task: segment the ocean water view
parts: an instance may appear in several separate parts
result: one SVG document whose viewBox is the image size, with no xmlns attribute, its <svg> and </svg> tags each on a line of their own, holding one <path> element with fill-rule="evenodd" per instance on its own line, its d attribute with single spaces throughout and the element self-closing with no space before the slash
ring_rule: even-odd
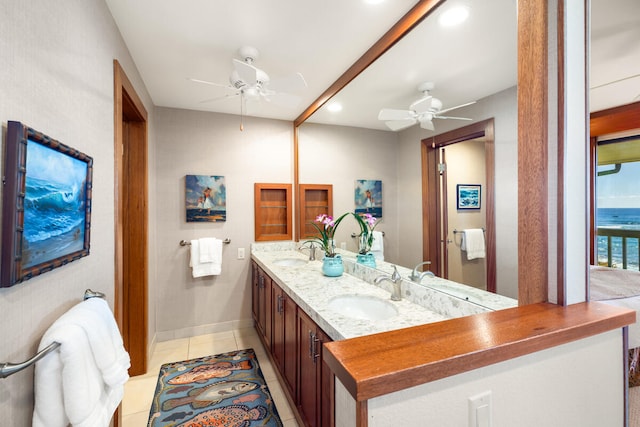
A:
<svg viewBox="0 0 640 427">
<path fill-rule="evenodd" d="M 638 231 L 640 237 L 640 208 L 598 208 L 596 214 L 596 223 L 598 228 Z M 626 237 L 627 255 L 627 269 L 634 270 L 639 270 L 640 265 L 639 252 L 640 238 L 636 237 Z M 623 264 L 623 237 L 611 237 L 612 267 L 622 268 Z M 607 236 L 598 236 L 597 241 L 598 263 L 601 265 L 607 265 Z"/>
</svg>

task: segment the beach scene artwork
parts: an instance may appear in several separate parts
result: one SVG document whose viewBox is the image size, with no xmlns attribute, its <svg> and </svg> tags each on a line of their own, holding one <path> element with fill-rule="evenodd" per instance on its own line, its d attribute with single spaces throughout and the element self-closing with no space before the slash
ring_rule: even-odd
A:
<svg viewBox="0 0 640 427">
<path fill-rule="evenodd" d="M 206 175 L 186 175 L 186 222 L 222 222 L 226 221 L 226 188 L 224 176 Z"/>
<path fill-rule="evenodd" d="M 368 213 L 377 219 L 382 217 L 382 180 L 356 180 L 355 185 L 355 213 Z"/>
<path fill-rule="evenodd" d="M 26 172 L 24 206 L 24 228 L 22 236 L 22 268 L 27 269 L 85 249 L 85 235 L 87 223 L 88 201 L 86 197 L 87 189 L 88 163 L 29 139 L 27 145 Z"/>
<path fill-rule="evenodd" d="M 481 186 L 473 184 L 457 184 L 457 209 L 481 209 Z"/>
</svg>

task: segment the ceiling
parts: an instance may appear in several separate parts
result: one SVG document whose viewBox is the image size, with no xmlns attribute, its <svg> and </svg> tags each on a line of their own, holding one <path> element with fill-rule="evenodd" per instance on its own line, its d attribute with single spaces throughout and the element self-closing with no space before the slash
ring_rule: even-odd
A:
<svg viewBox="0 0 640 427">
<path fill-rule="evenodd" d="M 315 100 L 358 58 L 415 4 L 417 0 L 387 0 L 379 4 L 370 4 L 365 0 L 326 0 L 319 2 L 295 0 L 260 1 L 162 0 L 106 0 L 155 105 L 159 106 L 234 114 L 240 114 L 240 100 L 228 88 L 194 82 L 190 78 L 228 85 L 234 58 L 241 60 L 238 51 L 241 46 L 253 46 L 260 52 L 253 65 L 267 72 L 272 81 L 298 73 L 304 76 L 308 88 L 296 93 L 300 102 L 294 107 L 283 107 L 274 102 L 248 102 L 244 115 L 292 121 Z M 425 80 L 436 84 L 431 94 L 440 99 L 445 108 L 480 99 L 516 84 L 516 0 L 494 0 L 479 2 L 468 0 L 449 0 L 334 98 L 344 104 L 340 114 L 330 114 L 323 109 L 312 116 L 310 121 L 380 129 L 386 129 L 376 116 L 381 108 L 405 109 L 420 96 L 417 86 Z M 640 2 L 636 0 L 592 0 L 591 87 L 590 96 L 591 110 L 595 111 L 640 100 Z M 454 3 L 464 3 L 471 11 L 469 18 L 461 27 L 441 28 L 437 23 L 437 16 Z M 461 108 L 451 115 L 465 115 Z"/>
</svg>

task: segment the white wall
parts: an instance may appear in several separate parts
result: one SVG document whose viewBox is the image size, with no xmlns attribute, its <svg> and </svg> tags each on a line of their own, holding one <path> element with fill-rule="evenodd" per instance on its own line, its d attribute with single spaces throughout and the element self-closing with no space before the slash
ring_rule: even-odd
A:
<svg viewBox="0 0 640 427">
<path fill-rule="evenodd" d="M 98 0 L 70 0 L 65 2 L 0 0 L 0 64 L 0 118 L 5 136 L 7 121 L 17 120 L 93 157 L 94 161 L 91 240 L 90 255 L 13 287 L 0 290 L 0 362 L 21 362 L 34 355 L 44 332 L 59 315 L 81 300 L 85 289 L 90 288 L 106 293 L 113 309 L 114 271 L 114 209 L 113 58 L 119 60 L 150 113 L 152 104 L 104 1 Z M 33 407 L 33 367 L 0 381 L 0 409 L 4 425 L 30 426 Z M 150 147 L 150 157 L 155 155 Z M 154 142 L 150 134 L 150 146 Z"/>
<path fill-rule="evenodd" d="M 618 329 L 582 340 L 524 356 L 387 395 L 368 401 L 369 427 L 397 425 L 415 425 L 415 420 L 420 420 L 420 425 L 432 425 L 442 427 L 469 426 L 468 399 L 486 391 L 491 391 L 492 426 L 544 427 L 560 427 L 575 426 L 588 427 L 623 426 L 624 403 L 623 396 L 622 332 Z"/>
<path fill-rule="evenodd" d="M 513 298 L 518 298 L 518 264 L 517 174 L 517 88 L 513 87 L 483 99 L 461 111 L 460 115 L 473 118 L 475 122 L 494 118 L 495 132 L 494 138 L 495 148 L 495 194 L 497 293 Z M 436 132 L 431 132 L 415 126 L 400 133 L 399 147 L 401 151 L 398 155 L 399 193 L 398 198 L 400 202 L 399 209 L 403 214 L 403 220 L 400 225 L 399 235 L 405 236 L 400 247 L 400 257 L 402 265 L 414 265 L 421 261 L 422 251 L 422 242 L 417 239 L 415 230 L 421 230 L 422 201 L 415 194 L 421 194 L 421 169 L 420 140 L 467 125 L 469 122 L 450 120 L 435 120 Z"/>
<path fill-rule="evenodd" d="M 333 184 L 333 212 L 336 217 L 345 212 L 353 212 L 355 208 L 355 181 L 359 179 L 382 180 L 382 196 L 383 210 L 382 219 L 376 229 L 385 232 L 384 243 L 385 261 L 402 265 L 398 256 L 400 244 L 404 238 L 397 229 L 405 214 L 399 211 L 399 187 L 396 167 L 398 154 L 397 145 L 397 134 L 390 132 L 351 127 L 306 123 L 299 128 L 299 180 L 301 184 Z M 350 237 L 352 232 L 358 234 L 360 230 L 355 220 L 349 218 L 341 223 L 336 234 L 336 243 L 345 242 L 348 250 L 357 252 L 357 240 Z"/>
<path fill-rule="evenodd" d="M 156 107 L 157 158 L 156 171 L 156 210 L 150 214 L 157 219 L 155 230 L 157 261 L 157 280 L 149 285 L 157 289 L 157 337 L 159 341 L 230 329 L 241 326 L 251 326 L 250 243 L 254 241 L 254 183 L 292 183 L 293 127 L 290 122 L 244 117 L 244 131 L 239 131 L 239 116 Z M 225 177 L 227 197 L 227 222 L 207 223 L 187 223 L 185 217 L 185 175 L 220 175 Z M 179 241 L 201 237 L 230 238 L 232 243 L 223 247 L 222 275 L 193 279 L 189 266 L 189 248 L 179 246 Z M 237 248 L 245 248 L 246 259 L 237 260 Z"/>
</svg>

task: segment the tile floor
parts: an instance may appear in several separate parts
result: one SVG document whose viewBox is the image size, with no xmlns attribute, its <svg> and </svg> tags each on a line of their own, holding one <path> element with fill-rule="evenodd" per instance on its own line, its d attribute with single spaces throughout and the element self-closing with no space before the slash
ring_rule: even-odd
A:
<svg viewBox="0 0 640 427">
<path fill-rule="evenodd" d="M 165 363 L 212 355 L 242 349 L 253 348 L 281 419 L 285 427 L 298 427 L 297 423 L 282 389 L 277 379 L 275 372 L 256 332 L 253 328 L 244 329 L 179 339 L 157 343 L 149 364 L 147 374 L 130 378 L 125 387 L 125 395 L 122 403 L 123 427 L 143 427 L 147 426 L 151 403 L 155 389 L 160 366 Z"/>
</svg>

